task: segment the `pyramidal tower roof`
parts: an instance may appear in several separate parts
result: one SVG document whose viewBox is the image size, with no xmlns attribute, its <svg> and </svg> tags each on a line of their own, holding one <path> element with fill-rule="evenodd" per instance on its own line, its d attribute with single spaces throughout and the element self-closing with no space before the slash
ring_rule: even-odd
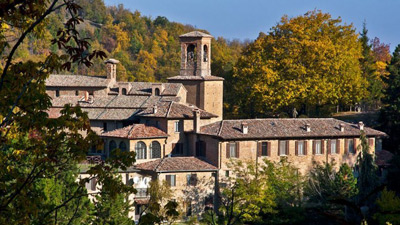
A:
<svg viewBox="0 0 400 225">
<path fill-rule="evenodd" d="M 208 37 L 213 38 L 213 36 L 199 31 L 194 31 L 178 36 L 181 37 Z"/>
</svg>

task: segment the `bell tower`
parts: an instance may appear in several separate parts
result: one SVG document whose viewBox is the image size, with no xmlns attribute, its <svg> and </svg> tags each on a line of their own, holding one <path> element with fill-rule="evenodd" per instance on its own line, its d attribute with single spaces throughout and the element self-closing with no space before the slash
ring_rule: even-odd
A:
<svg viewBox="0 0 400 225">
<path fill-rule="evenodd" d="M 194 31 L 180 36 L 181 48 L 181 64 L 180 75 L 183 76 L 202 76 L 202 77 L 211 75 L 211 47 L 211 42 L 212 36 L 198 31 Z"/>
<path fill-rule="evenodd" d="M 193 31 L 179 36 L 181 44 L 181 67 L 179 76 L 176 76 L 168 78 L 168 83 L 179 83 L 183 84 L 187 91 L 186 99 L 187 103 L 195 105 L 200 108 L 218 116 L 211 122 L 222 120 L 223 112 L 223 77 L 212 76 L 211 71 L 211 41 L 213 37 L 211 35 L 198 31 Z"/>
</svg>

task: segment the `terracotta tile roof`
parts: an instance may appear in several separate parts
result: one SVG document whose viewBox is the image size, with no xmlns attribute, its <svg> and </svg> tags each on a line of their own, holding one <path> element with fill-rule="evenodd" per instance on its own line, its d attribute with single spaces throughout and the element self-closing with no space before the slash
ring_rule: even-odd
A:
<svg viewBox="0 0 400 225">
<path fill-rule="evenodd" d="M 157 172 L 175 172 L 183 171 L 181 172 L 188 171 L 215 171 L 218 169 L 211 164 L 201 159 L 194 157 L 164 157 L 164 158 L 156 160 L 138 164 L 137 163 L 136 168 L 138 169 Z"/>
<path fill-rule="evenodd" d="M 203 118 L 208 118 L 217 117 L 217 115 L 204 111 L 193 105 L 189 105 L 175 102 L 171 101 L 172 102 L 159 102 L 155 105 L 157 109 L 156 113 L 154 113 L 153 114 L 154 106 L 148 108 L 142 111 L 137 114 L 138 116 L 147 117 L 152 117 L 173 118 L 193 118 L 193 111 L 195 110 L 199 110 L 200 112 L 200 117 Z"/>
<path fill-rule="evenodd" d="M 130 139 L 151 138 L 167 137 L 168 135 L 163 131 L 155 127 L 151 126 L 147 126 L 144 124 L 135 124 L 107 132 L 104 133 L 99 136 L 104 137 L 114 137 Z"/>
<path fill-rule="evenodd" d="M 375 151 L 376 158 L 375 161 L 378 166 L 383 166 L 381 167 L 390 166 L 390 162 L 392 159 L 394 155 L 390 152 L 386 150 L 382 150 L 378 151 Z"/>
<path fill-rule="evenodd" d="M 74 75 L 50 75 L 46 80 L 46 86 L 51 87 L 107 87 L 109 84 L 111 80 L 107 79 L 105 78 L 107 77 L 96 76 Z"/>
<path fill-rule="evenodd" d="M 130 85 L 130 89 L 128 93 L 128 95 L 143 95 L 148 96 L 152 94 L 152 84 L 154 83 L 146 82 L 131 82 Z M 184 88 L 182 84 L 167 83 L 163 83 L 161 84 L 165 87 L 162 93 L 159 94 L 162 96 L 176 96 L 181 88 Z"/>
<path fill-rule="evenodd" d="M 90 120 L 133 120 L 135 113 L 139 110 L 135 109 L 115 109 L 95 108 L 82 108 L 82 111 L 87 112 Z M 53 107 L 46 111 L 49 114 L 49 118 L 58 118 L 60 115 L 60 110 L 62 110 L 62 107 Z"/>
<path fill-rule="evenodd" d="M 193 32 L 186 33 L 179 36 L 180 37 L 208 37 L 212 38 L 214 36 L 204 33 L 205 32 L 195 31 L 191 31 Z"/>
<path fill-rule="evenodd" d="M 215 136 L 224 139 L 259 139 L 282 138 L 291 138 L 296 137 L 300 138 L 307 137 L 335 137 L 356 136 L 360 136 L 360 131 L 357 125 L 331 118 L 312 118 L 302 119 L 259 119 L 237 120 L 225 120 L 217 122 L 201 127 L 200 133 Z M 366 127 L 363 128 L 367 136 L 386 136 L 386 133 Z M 244 121 L 248 126 L 248 133 L 244 135 L 241 129 L 241 125 Z M 305 128 L 305 124 L 310 124 L 311 132 L 307 132 Z M 344 125 L 344 130 L 342 133 L 339 128 L 340 123 Z"/>
<path fill-rule="evenodd" d="M 208 76 L 176 76 L 167 78 L 167 80 L 198 80 L 215 81 L 223 81 L 224 79 L 224 78 L 216 76 L 212 76 L 210 75 Z"/>
</svg>

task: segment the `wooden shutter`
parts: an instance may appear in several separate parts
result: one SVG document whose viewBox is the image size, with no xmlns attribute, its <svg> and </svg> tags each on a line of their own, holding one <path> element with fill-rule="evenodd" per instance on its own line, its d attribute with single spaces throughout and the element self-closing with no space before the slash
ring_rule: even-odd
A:
<svg viewBox="0 0 400 225">
<path fill-rule="evenodd" d="M 236 142 L 236 158 L 237 158 L 241 157 L 239 156 L 240 150 L 240 142 Z"/>
<path fill-rule="evenodd" d="M 271 156 L 271 142 L 267 142 L 267 156 Z"/>
<path fill-rule="evenodd" d="M 230 143 L 226 143 L 226 158 L 230 158 Z"/>
<path fill-rule="evenodd" d="M 327 142 L 327 154 L 331 154 L 331 141 L 330 138 Z"/>
<path fill-rule="evenodd" d="M 369 146 L 372 147 L 374 146 L 374 138 L 370 138 L 368 139 L 369 143 Z"/>
<path fill-rule="evenodd" d="M 172 187 L 171 182 L 171 175 L 166 175 L 166 180 L 170 187 L 171 185 Z"/>
<path fill-rule="evenodd" d="M 197 174 L 192 174 L 191 177 L 191 185 L 196 186 L 198 181 L 197 176 Z"/>
<path fill-rule="evenodd" d="M 308 141 L 304 141 L 304 155 L 307 155 L 308 145 Z"/>
<path fill-rule="evenodd" d="M 325 152 L 325 140 L 321 140 L 321 154 L 324 154 Z"/>
<path fill-rule="evenodd" d="M 298 153 L 298 141 L 295 141 L 295 154 L 297 157 Z"/>
<path fill-rule="evenodd" d="M 257 157 L 263 156 L 262 155 L 262 142 L 257 142 Z"/>
<path fill-rule="evenodd" d="M 349 153 L 348 143 L 348 139 L 345 139 L 344 153 L 347 154 Z"/>
<path fill-rule="evenodd" d="M 286 147 L 285 152 L 288 157 L 289 153 L 289 140 L 287 140 L 286 143 Z"/>
<path fill-rule="evenodd" d="M 278 148 L 277 155 L 280 156 L 281 143 L 282 142 L 278 140 Z"/>
<path fill-rule="evenodd" d="M 315 155 L 316 151 L 316 142 L 314 139 L 312 142 L 312 154 Z"/>
<path fill-rule="evenodd" d="M 353 141 L 353 148 L 355 153 L 357 153 L 357 141 L 356 143 L 357 139 L 358 138 L 354 138 Z"/>
</svg>

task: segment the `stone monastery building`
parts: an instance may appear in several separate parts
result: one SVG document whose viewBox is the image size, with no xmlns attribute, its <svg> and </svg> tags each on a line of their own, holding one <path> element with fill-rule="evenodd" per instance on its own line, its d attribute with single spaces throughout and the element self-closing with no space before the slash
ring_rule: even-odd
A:
<svg viewBox="0 0 400 225">
<path fill-rule="evenodd" d="M 379 146 L 379 138 L 387 134 L 364 126 L 362 122 L 356 125 L 331 118 L 289 119 L 265 119 L 223 120 L 223 78 L 211 74 L 211 42 L 212 36 L 198 31 L 180 35 L 181 47 L 181 66 L 179 75 L 169 78 L 167 83 L 130 82 L 120 82 L 116 80 L 116 66 L 119 60 L 111 59 L 105 61 L 107 70 L 105 76 L 65 75 L 51 75 L 46 82 L 47 92 L 52 98 L 52 107 L 49 111 L 50 117 L 57 117 L 64 104 L 78 105 L 88 114 L 92 128 L 104 139 L 104 149 L 99 150 L 93 149 L 89 152 L 88 161 L 95 161 L 109 156 L 113 149 L 118 148 L 123 151 L 134 151 L 136 155 L 136 165 L 128 170 L 121 172 L 127 185 L 134 185 L 138 192 L 132 199 L 135 203 L 136 209 L 131 215 L 138 219 L 142 205 L 146 204 L 148 197 L 146 190 L 151 179 L 166 180 L 174 191 L 174 198 L 180 203 L 181 209 L 187 216 L 200 213 L 206 208 L 213 208 L 215 201 L 215 186 L 222 177 L 231 176 L 227 163 L 231 160 L 240 160 L 261 161 L 265 158 L 276 162 L 285 157 L 304 174 L 311 168 L 313 160 L 321 162 L 334 160 L 338 163 L 345 162 L 353 166 L 356 160 L 357 147 L 360 143 L 360 130 L 364 130 L 367 136 L 371 152 L 375 152 L 375 146 Z M 95 192 L 100 188 L 93 179 L 87 187 L 90 192 Z"/>
</svg>

